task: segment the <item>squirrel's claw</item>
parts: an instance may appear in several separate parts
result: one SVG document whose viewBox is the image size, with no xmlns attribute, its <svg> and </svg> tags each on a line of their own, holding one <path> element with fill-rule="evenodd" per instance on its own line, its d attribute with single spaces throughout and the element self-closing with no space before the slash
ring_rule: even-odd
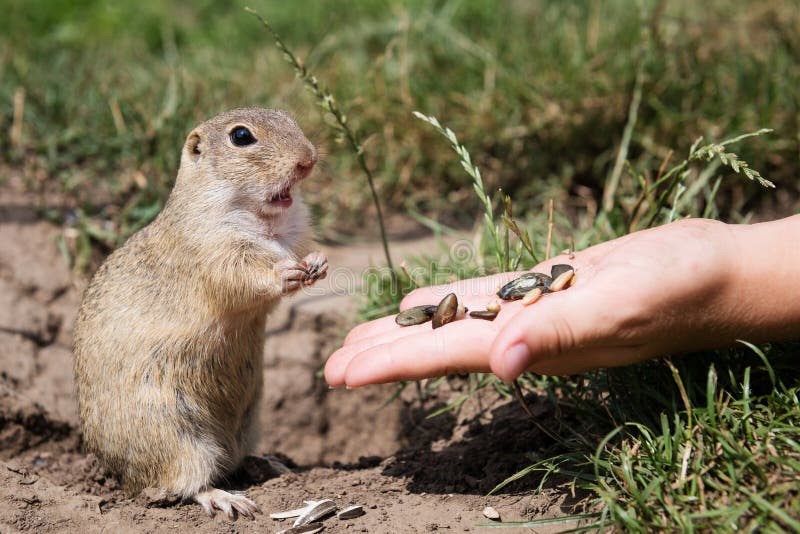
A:
<svg viewBox="0 0 800 534">
<path fill-rule="evenodd" d="M 312 252 L 305 257 L 299 262 L 295 262 L 288 260 L 279 265 L 279 270 L 283 286 L 282 290 L 283 294 L 288 294 L 297 290 L 304 286 L 309 286 L 319 280 L 323 279 L 327 276 L 328 264 L 327 258 L 321 252 Z"/>
<path fill-rule="evenodd" d="M 230 493 L 213 487 L 212 489 L 198 493 L 193 497 L 195 501 L 199 503 L 210 517 L 215 517 L 217 509 L 224 512 L 228 519 L 234 521 L 241 515 L 250 519 L 254 519 L 254 513 L 261 513 L 260 509 L 256 503 L 240 492 Z"/>
</svg>

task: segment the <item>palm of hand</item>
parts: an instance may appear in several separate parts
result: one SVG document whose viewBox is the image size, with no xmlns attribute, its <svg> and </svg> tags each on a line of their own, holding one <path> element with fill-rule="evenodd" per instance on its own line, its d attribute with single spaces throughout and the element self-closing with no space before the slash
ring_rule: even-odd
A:
<svg viewBox="0 0 800 534">
<path fill-rule="evenodd" d="M 576 268 L 576 282 L 568 291 L 547 295 L 530 307 L 523 307 L 520 302 L 505 302 L 494 322 L 471 319 L 458 321 L 432 331 L 429 324 L 400 328 L 390 316 L 359 326 L 350 333 L 343 348 L 336 352 L 326 365 L 326 377 L 333 386 L 345 383 L 353 386 L 406 379 L 414 379 L 466 371 L 492 371 L 504 379 L 512 379 L 526 369 L 546 374 L 570 374 L 597 367 L 622 365 L 651 357 L 671 349 L 682 336 L 693 336 L 708 326 L 704 310 L 714 306 L 726 274 L 717 261 L 728 240 L 719 240 L 718 224 L 708 221 L 680 222 L 653 230 L 636 233 L 578 252 L 573 260 L 561 255 L 533 269 L 547 273 L 553 263 L 570 263 Z M 515 277 L 518 273 L 503 274 L 417 290 L 404 299 L 401 309 L 421 304 L 434 304 L 452 290 L 472 309 L 483 309 L 494 297 L 498 286 Z M 527 349 L 513 355 L 515 345 Z"/>
</svg>

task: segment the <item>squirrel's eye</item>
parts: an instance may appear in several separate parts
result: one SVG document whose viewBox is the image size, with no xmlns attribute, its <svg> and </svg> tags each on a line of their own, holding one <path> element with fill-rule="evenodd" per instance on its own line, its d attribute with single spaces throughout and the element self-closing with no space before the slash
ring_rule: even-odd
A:
<svg viewBox="0 0 800 534">
<path fill-rule="evenodd" d="M 250 145 L 256 142 L 256 139 L 247 127 L 238 126 L 231 132 L 230 137 L 234 145 L 239 146 L 245 146 Z"/>
</svg>

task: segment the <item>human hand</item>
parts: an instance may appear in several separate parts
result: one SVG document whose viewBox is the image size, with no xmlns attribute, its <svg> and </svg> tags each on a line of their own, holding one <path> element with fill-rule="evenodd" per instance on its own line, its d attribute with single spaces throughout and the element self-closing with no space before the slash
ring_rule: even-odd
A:
<svg viewBox="0 0 800 534">
<path fill-rule="evenodd" d="M 561 255 L 535 267 L 534 271 L 547 272 L 554 263 L 568 263 L 574 266 L 577 278 L 568 290 L 545 295 L 537 302 L 525 308 L 519 301 L 505 303 L 494 322 L 468 318 L 432 331 L 430 324 L 399 328 L 391 315 L 352 329 L 343 346 L 328 359 L 325 371 L 328 384 L 353 386 L 422 378 L 462 372 L 493 372 L 504 380 L 512 380 L 525 370 L 546 374 L 572 374 L 596 368 L 624 365 L 670 352 L 710 347 L 736 340 L 740 296 L 735 289 L 737 244 L 728 225 L 710 220 L 686 220 L 629 235 L 576 253 L 573 260 Z M 471 310 L 483 309 L 494 298 L 497 287 L 521 273 L 502 274 L 416 290 L 403 299 L 401 309 L 422 304 L 436 304 L 448 292 L 455 292 Z"/>
</svg>

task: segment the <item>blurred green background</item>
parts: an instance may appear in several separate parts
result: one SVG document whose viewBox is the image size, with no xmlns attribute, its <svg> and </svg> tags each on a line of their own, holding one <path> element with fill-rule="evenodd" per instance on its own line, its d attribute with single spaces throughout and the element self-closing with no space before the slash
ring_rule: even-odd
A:
<svg viewBox="0 0 800 534">
<path fill-rule="evenodd" d="M 294 113 L 310 138 L 321 146 L 325 159 L 304 194 L 314 210 L 323 237 L 335 240 L 361 233 L 374 214 L 363 175 L 256 19 L 242 10 L 246 4 L 261 12 L 334 95 L 364 136 L 369 165 L 374 170 L 394 235 L 416 230 L 401 213 L 417 212 L 452 225 L 469 228 L 480 214 L 469 180 L 444 142 L 433 130 L 411 116 L 412 109 L 435 115 L 458 134 L 483 171 L 488 191 L 501 187 L 513 196 L 518 210 L 541 210 L 551 197 L 567 217 L 595 210 L 619 147 L 639 67 L 643 72 L 642 98 L 628 157 L 650 179 L 672 148 L 678 161 L 700 134 L 710 141 L 766 126 L 776 132 L 754 140 L 736 152 L 779 187 L 767 192 L 741 178 L 726 181 L 719 194 L 722 219 L 768 218 L 795 212 L 799 192 L 800 2 L 793 0 L 627 1 L 330 1 L 168 2 L 123 0 L 43 1 L 3 0 L 0 21 L 0 152 L 4 175 L 15 172 L 45 200 L 55 194 L 105 230 L 93 236 L 110 247 L 155 216 L 170 188 L 185 135 L 195 123 L 226 108 L 253 105 L 284 108 Z M 625 173 L 620 191 L 633 190 L 635 181 Z"/>
</svg>

